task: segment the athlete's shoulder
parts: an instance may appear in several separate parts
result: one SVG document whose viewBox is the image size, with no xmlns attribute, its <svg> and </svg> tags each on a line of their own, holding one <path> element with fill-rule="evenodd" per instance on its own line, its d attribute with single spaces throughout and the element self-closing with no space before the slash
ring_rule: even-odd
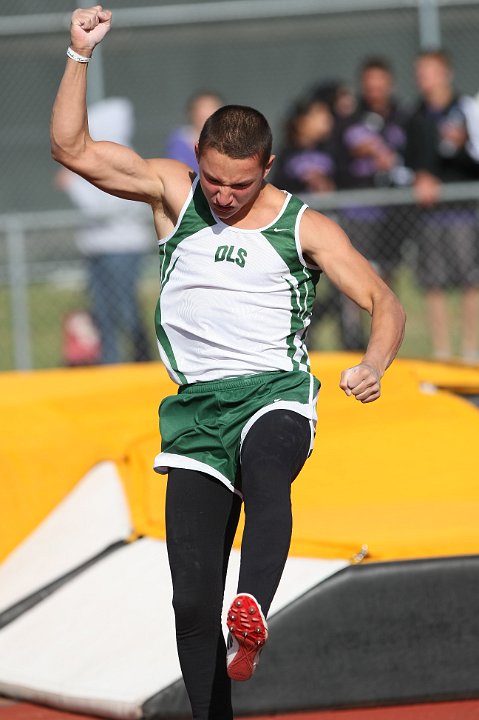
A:
<svg viewBox="0 0 479 720">
<path fill-rule="evenodd" d="M 303 251 L 308 254 L 321 248 L 325 249 L 332 244 L 345 243 L 349 243 L 347 236 L 340 226 L 336 222 L 325 215 L 308 207 L 303 214 L 300 225 L 300 240 Z"/>
<path fill-rule="evenodd" d="M 169 159 L 151 159 L 150 162 L 162 185 L 162 191 L 156 202 L 152 203 L 155 226 L 159 238 L 163 238 L 169 235 L 176 225 L 191 192 L 197 174 L 186 165 L 178 161 Z"/>
<path fill-rule="evenodd" d="M 339 227 L 337 223 L 322 213 L 309 207 L 307 207 L 304 212 L 301 225 L 302 230 L 305 234 L 309 231 L 316 231 L 317 229 L 321 229 L 331 231 Z"/>
<path fill-rule="evenodd" d="M 148 161 L 151 165 L 153 170 L 162 183 L 163 192 L 161 198 L 161 204 L 167 207 L 175 213 L 179 213 L 190 192 L 196 176 L 196 172 L 183 163 L 179 161 L 171 159 L 156 158 Z"/>
<path fill-rule="evenodd" d="M 164 158 L 152 158 L 147 161 L 153 171 L 161 180 L 165 188 L 170 187 L 191 186 L 193 179 L 195 176 L 195 171 L 187 165 L 177 160 Z"/>
</svg>

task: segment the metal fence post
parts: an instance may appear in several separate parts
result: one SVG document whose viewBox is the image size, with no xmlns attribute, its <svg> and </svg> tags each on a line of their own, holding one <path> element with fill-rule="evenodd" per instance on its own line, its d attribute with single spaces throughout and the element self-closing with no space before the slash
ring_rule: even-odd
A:
<svg viewBox="0 0 479 720">
<path fill-rule="evenodd" d="M 27 268 L 25 254 L 25 233 L 20 218 L 14 216 L 8 219 L 6 228 L 7 240 L 8 271 L 11 307 L 11 316 L 15 369 L 20 370 L 28 370 L 32 368 L 32 359 L 28 300 L 28 287 Z"/>
<path fill-rule="evenodd" d="M 438 0 L 418 0 L 419 41 L 420 48 L 424 50 L 433 49 L 438 49 L 441 45 L 441 34 L 440 17 Z"/>
</svg>

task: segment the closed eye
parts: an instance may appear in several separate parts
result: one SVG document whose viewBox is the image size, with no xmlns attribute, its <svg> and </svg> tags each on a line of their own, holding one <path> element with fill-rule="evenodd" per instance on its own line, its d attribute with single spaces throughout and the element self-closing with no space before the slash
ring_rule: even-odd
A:
<svg viewBox="0 0 479 720">
<path fill-rule="evenodd" d="M 224 184 L 220 179 L 210 176 L 206 173 L 204 173 L 206 180 L 211 184 L 218 186 L 224 187 L 228 186 L 225 182 Z M 252 185 L 253 181 L 247 181 L 242 183 L 236 183 L 229 185 L 233 189 L 237 189 L 239 190 L 248 188 Z"/>
<path fill-rule="evenodd" d="M 231 188 L 234 189 L 246 189 L 253 183 L 249 182 L 248 183 L 236 184 L 231 185 Z"/>
</svg>

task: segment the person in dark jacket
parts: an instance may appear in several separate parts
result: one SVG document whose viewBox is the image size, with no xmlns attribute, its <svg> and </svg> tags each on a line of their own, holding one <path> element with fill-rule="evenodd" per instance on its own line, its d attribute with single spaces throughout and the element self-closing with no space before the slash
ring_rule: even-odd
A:
<svg viewBox="0 0 479 720">
<path fill-rule="evenodd" d="M 360 93 L 355 111 L 337 124 L 335 136 L 336 182 L 338 189 L 364 189 L 388 187 L 409 184 L 412 175 L 404 165 L 407 115 L 394 96 L 394 73 L 388 61 L 380 57 L 368 57 L 361 63 L 359 72 Z M 342 213 L 341 224 L 347 231 L 353 243 L 367 258 L 387 283 L 392 285 L 394 273 L 401 260 L 401 249 L 403 237 L 398 208 L 362 206 L 346 208 Z M 364 346 L 364 333 L 359 309 L 344 300 L 343 314 L 344 334 L 349 349 L 356 349 Z"/>
<path fill-rule="evenodd" d="M 368 58 L 362 64 L 360 70 L 360 95 L 357 110 L 338 127 L 337 144 L 337 186 L 341 189 L 355 189 L 388 187 L 408 184 L 411 177 L 404 164 L 407 115 L 393 95 L 394 76 L 390 65 L 384 58 Z M 391 235 L 390 210 L 378 207 L 370 208 L 351 208 L 345 214 L 345 218 L 361 251 L 375 264 L 384 278 L 389 280 L 400 259 L 400 247 L 399 238 Z"/>
<path fill-rule="evenodd" d="M 459 287 L 462 291 L 462 356 L 465 361 L 477 363 L 479 334 L 479 243 L 477 227 L 477 206 L 475 202 L 439 203 L 442 183 L 466 182 L 479 179 L 479 163 L 471 151 L 465 106 L 466 98 L 457 93 L 454 87 L 451 61 L 443 50 L 421 52 L 416 61 L 416 78 L 420 96 L 408 126 L 407 161 L 415 174 L 414 184 L 417 201 L 420 207 L 420 232 L 418 254 L 418 280 L 426 293 L 434 356 L 439 359 L 449 359 L 452 353 L 446 289 Z"/>
</svg>

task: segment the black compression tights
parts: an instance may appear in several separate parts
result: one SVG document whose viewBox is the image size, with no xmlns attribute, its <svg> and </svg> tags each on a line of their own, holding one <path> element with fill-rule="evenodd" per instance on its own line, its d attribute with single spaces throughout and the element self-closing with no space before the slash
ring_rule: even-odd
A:
<svg viewBox="0 0 479 720">
<path fill-rule="evenodd" d="M 203 472 L 173 468 L 169 472 L 166 502 L 167 545 L 173 584 L 173 603 L 175 614 L 178 651 L 182 672 L 195 720 L 232 720 L 231 685 L 226 673 L 225 645 L 221 624 L 221 616 L 227 564 L 240 513 L 241 499 L 219 482 Z M 243 444 L 241 463 L 242 489 L 245 508 L 245 523 L 241 551 L 241 563 L 238 592 L 248 592 L 258 600 L 266 617 L 281 576 L 289 549 L 292 526 L 290 486 L 306 459 L 310 444 L 310 423 L 297 413 L 286 410 L 275 410 L 266 413 L 253 424 Z"/>
</svg>

